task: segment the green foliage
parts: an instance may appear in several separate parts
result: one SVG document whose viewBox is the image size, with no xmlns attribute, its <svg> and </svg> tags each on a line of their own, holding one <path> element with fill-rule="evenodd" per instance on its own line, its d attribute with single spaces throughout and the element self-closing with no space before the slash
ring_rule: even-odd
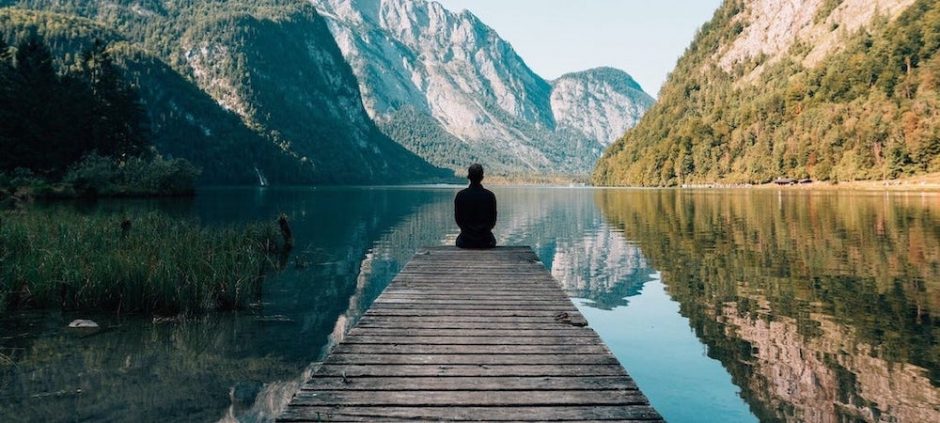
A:
<svg viewBox="0 0 940 423">
<path fill-rule="evenodd" d="M 90 2 L 82 0 L 0 0 L 0 5 L 11 5 L 17 8 L 0 9 L 0 22 L 5 12 L 13 17 L 12 39 L 35 28 L 49 38 L 65 41 L 52 47 L 66 61 L 76 54 L 76 44 L 87 48 L 89 33 L 101 32 L 111 35 L 113 58 L 139 87 L 152 128 L 153 143 L 161 153 L 190 160 L 204 169 L 203 181 L 217 183 L 256 183 L 256 167 L 274 183 L 351 183 L 411 181 L 448 174 L 429 165 L 381 133 L 366 115 L 359 98 L 358 85 L 326 25 L 313 6 L 304 0 L 156 1 L 121 0 L 109 2 Z M 335 67 L 323 69 L 321 59 Z"/>
<path fill-rule="evenodd" d="M 193 195 L 197 178 L 201 172 L 189 162 L 181 159 L 165 159 L 159 155 L 147 158 L 133 157 L 119 161 L 115 159 L 91 154 L 79 162 L 71 166 L 61 179 L 50 179 L 44 176 L 33 174 L 29 169 L 19 168 L 9 174 L 0 172 L 0 200 L 10 205 L 36 198 L 53 198 L 57 199 L 74 198 L 184 196 Z"/>
<path fill-rule="evenodd" d="M 637 126 L 605 152 L 592 178 L 596 185 L 668 186 L 689 183 L 764 183 L 782 176 L 834 181 L 878 179 L 940 171 L 940 54 L 940 3 L 920 0 L 893 21 L 879 20 L 869 30 L 848 37 L 843 48 L 811 68 L 801 65 L 804 46 L 796 45 L 789 56 L 767 66 L 756 81 L 740 81 L 738 77 L 763 60 L 741 65 L 730 74 L 710 64 L 715 51 L 735 37 L 734 16 L 742 9 L 738 1 L 726 1 L 710 22 L 704 26 L 661 91 L 659 101 Z"/>
<path fill-rule="evenodd" d="M 0 300 L 0 310 L 28 307 L 74 310 L 108 310 L 118 312 L 196 313 L 219 309 L 225 310 L 243 307 L 258 294 L 263 269 L 268 260 L 267 252 L 276 235 L 274 225 L 256 225 L 245 228 L 204 228 L 194 222 L 153 213 L 128 217 L 129 228 L 125 231 L 118 216 L 104 214 L 84 215 L 65 210 L 51 211 L 32 210 L 28 213 L 3 214 L 0 229 Z"/>
<path fill-rule="evenodd" d="M 3 113 L 0 123 L 0 148 L 7 153 L 0 158 L 0 172 L 23 168 L 49 175 L 61 175 L 67 167 L 91 152 L 105 156 L 125 158 L 142 154 L 149 143 L 146 117 L 143 113 L 136 90 L 122 79 L 102 44 L 96 42 L 94 48 L 86 51 L 74 71 L 57 72 L 52 55 L 42 39 L 34 34 L 19 42 L 14 57 L 2 66 L 4 84 L 0 107 Z"/>
<path fill-rule="evenodd" d="M 167 160 L 157 155 L 153 160 L 136 157 L 120 162 L 93 154 L 71 168 L 63 178 L 63 182 L 68 185 L 81 196 L 93 196 L 97 195 L 110 197 L 123 196 L 132 196 L 136 197 L 147 196 L 183 195 L 192 195 L 200 171 L 186 160 L 178 159 Z"/>
</svg>

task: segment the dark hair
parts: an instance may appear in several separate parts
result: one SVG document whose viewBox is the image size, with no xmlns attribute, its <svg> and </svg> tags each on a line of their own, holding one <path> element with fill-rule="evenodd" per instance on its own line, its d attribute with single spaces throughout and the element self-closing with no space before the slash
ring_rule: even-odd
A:
<svg viewBox="0 0 940 423">
<path fill-rule="evenodd" d="M 482 181 L 484 177 L 484 170 L 482 165 L 477 163 L 470 166 L 468 170 L 468 174 L 467 178 L 472 182 L 477 183 Z"/>
</svg>

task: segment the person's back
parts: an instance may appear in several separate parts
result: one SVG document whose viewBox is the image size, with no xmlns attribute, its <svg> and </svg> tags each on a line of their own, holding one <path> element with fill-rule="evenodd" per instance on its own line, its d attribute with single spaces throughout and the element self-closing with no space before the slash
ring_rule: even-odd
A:
<svg viewBox="0 0 940 423">
<path fill-rule="evenodd" d="M 483 178 L 483 169 L 481 165 L 475 164 L 469 168 L 468 177 L 471 182 L 469 187 L 459 192 L 455 199 L 455 220 L 461 231 L 457 239 L 457 246 L 461 248 L 495 248 L 496 242 L 492 230 L 495 226 L 497 218 L 497 207 L 495 195 L 490 191 L 484 188 L 481 183 Z"/>
</svg>

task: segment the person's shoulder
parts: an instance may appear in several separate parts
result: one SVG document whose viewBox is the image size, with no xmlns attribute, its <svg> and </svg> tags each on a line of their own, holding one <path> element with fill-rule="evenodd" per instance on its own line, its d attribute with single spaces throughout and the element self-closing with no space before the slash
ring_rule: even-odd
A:
<svg viewBox="0 0 940 423">
<path fill-rule="evenodd" d="M 491 191 L 488 189 L 484 188 L 483 190 L 486 194 L 486 195 L 490 197 L 495 198 L 495 194 Z"/>
</svg>

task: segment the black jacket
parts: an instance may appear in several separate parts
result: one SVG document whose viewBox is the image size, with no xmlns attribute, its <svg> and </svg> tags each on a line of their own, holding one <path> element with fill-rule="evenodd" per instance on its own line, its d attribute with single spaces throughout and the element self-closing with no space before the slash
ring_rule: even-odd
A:
<svg viewBox="0 0 940 423">
<path fill-rule="evenodd" d="M 490 248 L 495 247 L 496 243 L 492 230 L 495 226 L 497 218 L 497 205 L 495 195 L 480 184 L 471 184 L 471 186 L 459 192 L 455 199 L 455 220 L 461 231 L 457 241 L 457 246 L 461 248 Z"/>
</svg>

